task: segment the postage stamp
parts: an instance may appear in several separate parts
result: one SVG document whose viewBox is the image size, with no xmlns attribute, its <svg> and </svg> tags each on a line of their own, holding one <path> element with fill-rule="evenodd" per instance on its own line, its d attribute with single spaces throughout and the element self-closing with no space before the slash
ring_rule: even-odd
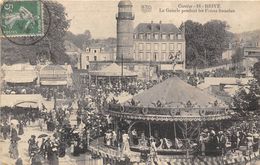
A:
<svg viewBox="0 0 260 165">
<path fill-rule="evenodd" d="M 19 0 L 11 1 L 7 0 L 9 1 L 4 1 L 3 6 L 2 6 L 0 15 L 1 17 L 1 25 L 2 35 L 6 36 L 7 37 L 17 37 L 38 36 L 42 36 L 43 34 L 43 15 L 42 4 L 40 0 Z"/>
</svg>

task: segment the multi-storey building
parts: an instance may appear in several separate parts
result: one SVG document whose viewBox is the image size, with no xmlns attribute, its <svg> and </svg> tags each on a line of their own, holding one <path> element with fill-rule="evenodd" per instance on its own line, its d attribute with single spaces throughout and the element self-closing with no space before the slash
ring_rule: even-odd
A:
<svg viewBox="0 0 260 165">
<path fill-rule="evenodd" d="M 160 21 L 159 23 L 141 23 L 135 28 L 134 33 L 134 60 L 139 61 L 152 61 L 165 62 L 170 61 L 171 57 L 178 56 L 178 62 L 184 62 L 185 60 L 185 39 L 184 32 L 179 29 L 173 24 L 164 24 Z"/>
<path fill-rule="evenodd" d="M 117 60 L 121 61 L 123 57 L 123 61 L 145 62 L 156 62 L 160 63 L 162 62 L 166 63 L 171 61 L 171 59 L 177 57 L 177 63 L 181 64 L 181 68 L 185 69 L 185 39 L 184 32 L 185 28 L 179 29 L 173 24 L 158 22 L 160 23 L 141 23 L 134 29 L 133 23 L 134 21 L 134 15 L 132 11 L 132 5 L 131 1 L 127 0 L 121 0 L 118 5 L 118 14 L 116 15 L 117 23 Z"/>
</svg>

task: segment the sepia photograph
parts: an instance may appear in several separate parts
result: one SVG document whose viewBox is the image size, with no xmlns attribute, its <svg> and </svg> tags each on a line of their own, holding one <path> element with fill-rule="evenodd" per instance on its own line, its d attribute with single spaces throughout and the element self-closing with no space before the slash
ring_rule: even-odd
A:
<svg viewBox="0 0 260 165">
<path fill-rule="evenodd" d="M 0 0 L 0 136 L 0 165 L 260 165 L 260 10 L 260 0 L 224 0 L 220 1 L 198 0 L 76 0 Z"/>
</svg>

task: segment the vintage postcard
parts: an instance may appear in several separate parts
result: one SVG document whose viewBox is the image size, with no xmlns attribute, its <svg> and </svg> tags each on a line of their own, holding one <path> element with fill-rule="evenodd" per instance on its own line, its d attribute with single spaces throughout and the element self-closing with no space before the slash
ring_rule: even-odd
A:
<svg viewBox="0 0 260 165">
<path fill-rule="evenodd" d="M 241 1 L 215 1 L 135 0 L 0 0 L 0 55 L 1 59 L 0 82 L 0 165 L 232 165 L 260 165 L 260 10 L 260 1 L 245 0 Z"/>
</svg>

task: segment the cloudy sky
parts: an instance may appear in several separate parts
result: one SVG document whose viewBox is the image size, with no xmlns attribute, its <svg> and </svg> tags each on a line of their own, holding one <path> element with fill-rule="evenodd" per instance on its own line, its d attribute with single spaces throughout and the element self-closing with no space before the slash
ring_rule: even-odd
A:
<svg viewBox="0 0 260 165">
<path fill-rule="evenodd" d="M 203 23 L 213 19 L 217 19 L 225 21 L 231 26 L 230 31 L 235 32 L 252 31 L 250 30 L 260 29 L 260 1 L 212 1 L 163 1 L 155 0 L 151 1 L 137 0 L 132 0 L 133 6 L 133 11 L 135 14 L 135 18 L 134 22 L 135 26 L 142 22 L 159 22 L 160 20 L 164 23 L 173 23 L 177 26 L 189 19 L 195 21 Z M 117 5 L 119 1 L 115 0 L 101 0 L 97 1 L 91 0 L 57 0 L 65 6 L 69 19 L 71 19 L 71 25 L 69 30 L 76 34 L 82 33 L 86 30 L 90 30 L 93 38 L 97 38 L 116 37 L 116 22 L 115 15 L 117 12 Z M 220 4 L 220 9 L 232 11 L 227 13 L 219 12 L 188 13 L 188 12 L 183 13 L 179 12 L 160 12 L 160 9 L 169 9 L 174 10 L 178 8 L 180 10 L 186 10 L 185 6 L 192 6 L 193 10 L 197 3 L 204 7 L 201 8 L 204 9 L 205 4 Z M 145 5 L 151 6 L 151 12 L 144 12 L 141 7 Z"/>
</svg>

